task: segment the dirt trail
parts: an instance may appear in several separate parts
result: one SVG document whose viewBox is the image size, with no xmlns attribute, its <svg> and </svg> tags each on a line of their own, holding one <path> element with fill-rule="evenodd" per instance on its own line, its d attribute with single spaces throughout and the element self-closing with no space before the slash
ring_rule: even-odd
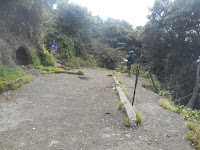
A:
<svg viewBox="0 0 200 150">
<path fill-rule="evenodd" d="M 140 138 L 144 139 L 145 143 L 150 145 L 156 149 L 169 150 L 191 150 L 193 146 L 192 146 L 191 142 L 188 141 L 185 136 L 188 131 L 186 127 L 184 117 L 172 112 L 172 111 L 164 109 L 163 107 L 159 106 L 160 96 L 157 94 L 142 87 L 142 84 L 148 84 L 148 82 L 144 79 L 139 77 L 136 92 L 136 96 L 134 102 L 134 106 L 141 112 L 144 119 L 143 125 L 138 129 L 138 131 L 141 135 L 142 137 Z M 135 76 L 129 77 L 127 77 L 127 74 L 119 73 L 118 74 L 123 81 L 123 84 L 127 91 L 128 91 L 129 95 L 128 99 L 132 102 L 135 83 Z"/>
<path fill-rule="evenodd" d="M 93 69 L 81 69 L 85 72 L 86 80 L 75 75 L 63 74 L 41 75 L 36 77 L 34 81 L 24 86 L 17 90 L 0 95 L 0 150 L 77 150 L 129 150 L 191 150 L 190 142 L 185 139 L 185 132 L 184 121 L 182 117 L 176 114 L 164 109 L 157 104 L 159 97 L 155 94 L 142 88 L 140 84 L 146 81 L 140 78 L 136 99 L 136 106 L 142 113 L 144 117 L 144 122 L 142 126 L 135 128 L 129 128 L 124 126 L 124 121 L 125 117 L 122 112 L 118 110 L 118 97 L 115 90 L 111 89 L 114 84 L 113 78 L 106 75 L 112 72 Z M 125 74 L 120 74 L 129 93 L 133 92 L 134 78 L 127 78 Z"/>
</svg>

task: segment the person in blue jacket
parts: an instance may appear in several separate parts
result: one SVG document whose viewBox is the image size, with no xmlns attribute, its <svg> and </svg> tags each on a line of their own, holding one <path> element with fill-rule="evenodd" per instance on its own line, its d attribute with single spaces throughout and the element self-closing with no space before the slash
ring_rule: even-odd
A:
<svg viewBox="0 0 200 150">
<path fill-rule="evenodd" d="M 54 54 L 57 50 L 57 44 L 54 39 L 53 42 L 51 44 L 51 53 Z"/>
</svg>

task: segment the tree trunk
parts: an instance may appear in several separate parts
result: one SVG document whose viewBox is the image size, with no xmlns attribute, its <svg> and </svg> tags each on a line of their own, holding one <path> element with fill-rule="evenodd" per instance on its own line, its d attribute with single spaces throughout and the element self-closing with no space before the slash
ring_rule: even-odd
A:
<svg viewBox="0 0 200 150">
<path fill-rule="evenodd" d="M 199 75 L 200 67 L 200 63 L 198 63 L 196 73 L 196 79 L 195 86 L 193 92 L 193 94 L 187 105 L 187 107 L 192 108 L 193 108 L 196 98 L 196 97 L 198 93 L 197 93 L 200 87 L 200 82 L 199 84 L 200 80 L 200 75 L 199 77 L 200 73 Z"/>
</svg>

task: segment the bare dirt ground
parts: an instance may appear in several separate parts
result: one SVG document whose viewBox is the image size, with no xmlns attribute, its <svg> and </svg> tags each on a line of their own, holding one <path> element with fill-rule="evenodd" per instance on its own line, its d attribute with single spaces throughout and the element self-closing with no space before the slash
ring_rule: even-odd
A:
<svg viewBox="0 0 200 150">
<path fill-rule="evenodd" d="M 111 150 L 192 150 L 190 142 L 185 139 L 186 129 L 183 117 L 164 109 L 158 105 L 160 97 L 152 92 L 148 91 L 141 87 L 146 81 L 140 78 L 136 97 L 135 106 L 143 115 L 144 120 L 143 125 L 136 128 L 125 127 L 124 122 L 125 116 L 122 112 L 118 110 L 118 102 L 119 98 L 116 93 L 112 88 L 114 84 L 113 78 L 106 75 L 112 72 L 95 69 L 83 69 L 86 79 L 80 78 L 76 75 L 62 74 L 42 75 L 35 77 L 34 81 L 14 91 L 8 92 L 0 96 L 0 150 L 104 150 L 102 149 Z M 130 94 L 129 100 L 132 98 L 131 93 L 133 93 L 134 77 L 129 78 L 124 74 L 119 74 L 123 81 L 124 85 Z"/>
</svg>

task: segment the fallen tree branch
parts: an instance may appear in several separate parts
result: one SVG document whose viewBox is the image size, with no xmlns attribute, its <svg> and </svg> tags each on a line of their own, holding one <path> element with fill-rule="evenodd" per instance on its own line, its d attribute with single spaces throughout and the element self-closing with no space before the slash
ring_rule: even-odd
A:
<svg viewBox="0 0 200 150">
<path fill-rule="evenodd" d="M 180 104 L 181 101 L 187 98 L 193 94 L 193 93 L 190 94 L 183 97 L 181 97 L 175 100 L 174 102 Z"/>
</svg>

